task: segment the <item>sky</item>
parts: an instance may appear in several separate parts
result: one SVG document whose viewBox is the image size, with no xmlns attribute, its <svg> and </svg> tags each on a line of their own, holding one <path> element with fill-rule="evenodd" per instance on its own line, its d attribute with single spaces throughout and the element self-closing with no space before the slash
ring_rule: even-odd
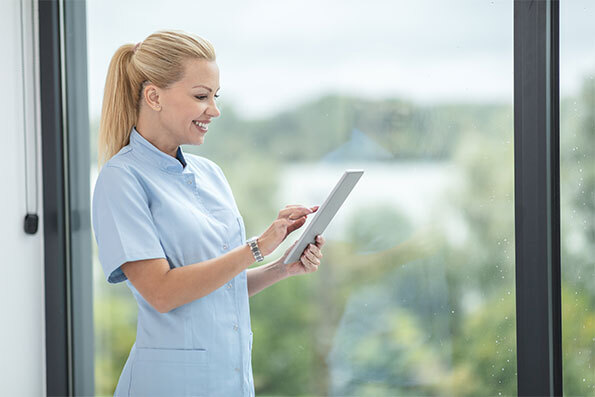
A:
<svg viewBox="0 0 595 397">
<path fill-rule="evenodd" d="M 372 0 L 367 2 L 348 0 L 304 0 L 299 2 L 252 0 L 203 1 L 199 0 L 87 0 L 88 75 L 91 118 L 99 116 L 107 66 L 115 50 L 122 44 L 139 42 L 156 30 L 167 29 L 185 30 L 207 38 L 214 44 L 221 73 L 221 100 L 249 119 L 265 117 L 327 94 L 344 94 L 368 99 L 399 98 L 421 103 L 457 102 L 513 102 L 513 9 L 511 0 L 459 0 L 446 2 L 442 0 Z M 595 33 L 592 25 L 595 3 L 588 0 L 561 1 L 561 87 L 563 95 L 575 91 L 583 79 L 595 71 Z"/>
</svg>

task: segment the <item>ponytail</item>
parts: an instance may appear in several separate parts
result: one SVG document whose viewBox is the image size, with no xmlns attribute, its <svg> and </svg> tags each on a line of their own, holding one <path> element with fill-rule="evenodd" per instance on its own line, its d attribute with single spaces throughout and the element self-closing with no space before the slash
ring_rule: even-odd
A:
<svg viewBox="0 0 595 397">
<path fill-rule="evenodd" d="M 135 125 L 137 119 L 138 99 L 141 82 L 131 81 L 128 70 L 131 66 L 131 59 L 134 54 L 134 44 L 127 44 L 120 47 L 113 56 L 109 66 L 105 86 L 99 130 L 99 161 L 100 165 L 106 162 L 118 152 L 123 147 L 129 143 L 131 127 Z"/>
</svg>

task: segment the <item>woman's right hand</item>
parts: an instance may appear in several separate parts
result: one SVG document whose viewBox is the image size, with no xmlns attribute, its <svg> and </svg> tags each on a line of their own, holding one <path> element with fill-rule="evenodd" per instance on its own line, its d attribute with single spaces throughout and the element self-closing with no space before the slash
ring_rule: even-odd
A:
<svg viewBox="0 0 595 397">
<path fill-rule="evenodd" d="M 317 211 L 319 207 L 317 206 L 309 208 L 298 205 L 289 205 L 280 211 L 278 217 L 258 239 L 257 244 L 263 256 L 266 256 L 273 252 L 285 239 L 289 234 L 305 224 L 307 216 Z"/>
</svg>

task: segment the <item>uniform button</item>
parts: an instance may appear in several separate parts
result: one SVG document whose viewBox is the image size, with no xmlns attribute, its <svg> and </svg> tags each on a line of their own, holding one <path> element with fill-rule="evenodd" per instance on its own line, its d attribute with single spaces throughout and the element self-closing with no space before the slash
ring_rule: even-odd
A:
<svg viewBox="0 0 595 397">
<path fill-rule="evenodd" d="M 238 325 L 234 325 L 233 327 L 234 331 L 238 331 L 239 328 Z"/>
<path fill-rule="evenodd" d="M 188 179 L 187 184 L 191 185 L 193 183 L 191 182 L 193 181 L 189 180 Z"/>
<path fill-rule="evenodd" d="M 225 250 L 227 250 L 229 248 L 227 244 L 225 244 L 221 247 Z"/>
<path fill-rule="evenodd" d="M 231 289 L 232 288 L 232 284 L 230 283 L 227 284 L 227 289 Z"/>
</svg>

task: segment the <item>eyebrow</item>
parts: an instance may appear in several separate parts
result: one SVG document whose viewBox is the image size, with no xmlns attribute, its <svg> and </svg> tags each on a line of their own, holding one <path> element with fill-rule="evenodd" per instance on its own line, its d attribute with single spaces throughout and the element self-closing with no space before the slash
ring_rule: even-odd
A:
<svg viewBox="0 0 595 397">
<path fill-rule="evenodd" d="M 201 84 L 197 85 L 191 88 L 195 88 L 200 87 L 207 89 L 210 92 L 212 92 L 212 89 L 207 86 L 203 85 L 199 85 Z"/>
</svg>

